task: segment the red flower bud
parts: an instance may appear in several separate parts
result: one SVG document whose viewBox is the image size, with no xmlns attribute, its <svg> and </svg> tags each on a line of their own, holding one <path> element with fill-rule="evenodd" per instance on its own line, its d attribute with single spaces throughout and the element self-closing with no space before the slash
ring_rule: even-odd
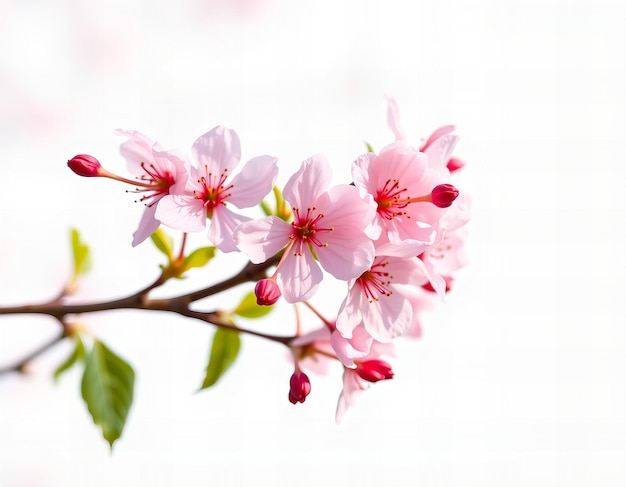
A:
<svg viewBox="0 0 626 487">
<path fill-rule="evenodd" d="M 303 403 L 311 390 L 311 385 L 309 379 L 307 375 L 301 372 L 294 372 L 291 377 L 290 382 L 289 400 L 292 404 L 296 404 L 298 402 Z"/>
<path fill-rule="evenodd" d="M 446 208 L 450 206 L 458 196 L 459 192 L 453 185 L 449 184 L 442 184 L 437 186 L 432 190 L 431 197 L 433 203 L 438 207 L 442 208 Z"/>
<path fill-rule="evenodd" d="M 356 370 L 357 374 L 363 379 L 370 382 L 377 382 L 379 381 L 393 378 L 394 374 L 391 367 L 387 362 L 380 360 L 369 360 L 364 362 L 358 362 Z"/>
<path fill-rule="evenodd" d="M 265 306 L 274 305 L 281 296 L 281 292 L 277 284 L 274 280 L 270 279 L 262 279 L 257 282 L 255 289 L 255 293 L 257 300 L 257 304 L 261 306 Z"/>
<path fill-rule="evenodd" d="M 453 172 L 458 170 L 464 167 L 465 163 L 461 160 L 455 157 L 451 157 L 447 164 L 447 167 L 450 172 Z"/>
<path fill-rule="evenodd" d="M 68 161 L 68 165 L 71 170 L 75 173 L 81 176 L 88 177 L 92 177 L 99 176 L 100 174 L 101 165 L 97 159 L 89 155 L 79 154 L 74 157 Z"/>
</svg>

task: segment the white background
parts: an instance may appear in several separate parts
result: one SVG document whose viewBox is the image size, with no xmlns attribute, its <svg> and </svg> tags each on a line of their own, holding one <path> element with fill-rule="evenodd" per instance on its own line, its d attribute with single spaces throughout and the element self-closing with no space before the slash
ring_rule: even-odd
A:
<svg viewBox="0 0 626 487">
<path fill-rule="evenodd" d="M 458 186 L 474 196 L 467 266 L 446 302 L 425 321 L 423 340 L 400 342 L 395 379 L 370 388 L 338 427 L 332 418 L 341 385 L 339 368 L 313 378 L 313 391 L 305 403 L 293 407 L 286 399 L 291 366 L 284 348 L 247 336 L 238 362 L 217 388 L 197 394 L 213 330 L 174 316 L 128 312 L 83 316 L 81 321 L 137 370 L 136 398 L 123 436 L 111 454 L 80 400 L 78 371 L 70 372 L 54 385 L 50 373 L 70 350 L 63 344 L 32 364 L 29 376 L 0 378 L 0 487 L 261 485 L 464 486 L 622 486 L 626 484 L 626 387 L 625 238 L 626 18 L 622 1 L 597 0 L 376 2 L 366 1 L 203 0 L 106 2 L 1 0 L 0 11 L 0 305 L 34 302 L 53 297 L 69 274 L 68 228 L 77 226 L 94 251 L 94 268 L 75 299 L 113 298 L 132 292 L 156 277 L 160 255 L 147 244 L 134 249 L 129 244 L 142 208 L 115 182 L 74 177 L 64 163 L 76 153 L 92 153 L 113 171 L 124 172 L 114 128 L 137 129 L 168 146 L 188 150 L 196 137 L 220 123 L 235 129 L 241 137 L 244 160 L 267 152 L 279 158 L 281 186 L 304 158 L 321 151 L 333 162 L 336 183 L 348 181 L 350 162 L 364 150 L 364 139 L 379 148 L 393 138 L 386 125 L 385 93 L 397 97 L 405 127 L 415 142 L 441 124 L 455 123 L 462 138 L 455 153 L 467 162 Z M 9 364 L 56 332 L 56 325 L 44 318 L 0 318 L 0 365 Z M 231 257 L 162 290 L 163 295 L 213 282 L 241 264 Z M 270 333 L 293 330 L 293 312 L 285 305 L 261 325 Z M 313 302 L 331 315 L 343 290 L 329 286 Z M 240 289 L 206 308 L 233 304 L 246 289 Z"/>
</svg>

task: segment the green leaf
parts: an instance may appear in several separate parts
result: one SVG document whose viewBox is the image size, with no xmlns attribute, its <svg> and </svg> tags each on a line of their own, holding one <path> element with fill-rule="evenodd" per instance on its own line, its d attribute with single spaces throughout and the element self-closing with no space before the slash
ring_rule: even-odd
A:
<svg viewBox="0 0 626 487">
<path fill-rule="evenodd" d="M 84 360 L 86 355 L 85 348 L 83 343 L 79 336 L 75 335 L 73 338 L 75 342 L 74 348 L 72 352 L 69 356 L 54 372 L 53 377 L 56 382 L 60 376 L 74 365 L 80 360 Z"/>
<path fill-rule="evenodd" d="M 192 252 L 192 253 L 185 257 L 184 263 L 184 267 L 187 269 L 195 267 L 202 267 L 208 263 L 215 255 L 216 247 L 210 246 L 206 247 L 199 248 Z"/>
<path fill-rule="evenodd" d="M 173 255 L 173 247 L 174 243 L 172 238 L 164 232 L 161 228 L 157 228 L 157 229 L 151 236 L 151 240 L 160 251 L 171 260 Z"/>
<path fill-rule="evenodd" d="M 365 142 L 366 147 L 368 152 L 372 153 L 375 152 L 372 146 L 367 142 Z"/>
<path fill-rule="evenodd" d="M 273 305 L 269 306 L 261 306 L 257 304 L 255 293 L 252 291 L 247 294 L 244 297 L 236 308 L 232 312 L 232 313 L 245 318 L 250 318 L 252 319 L 261 317 L 266 315 L 273 310 Z"/>
<path fill-rule="evenodd" d="M 81 385 L 82 395 L 95 424 L 101 427 L 103 435 L 112 448 L 114 442 L 121 436 L 133 399 L 134 380 L 135 375 L 131 366 L 115 354 L 100 341 L 95 340 L 91 351 L 88 355 Z"/>
<path fill-rule="evenodd" d="M 80 235 L 77 229 L 73 228 L 71 230 L 71 241 L 73 254 L 74 268 L 74 275 L 77 276 L 86 273 L 91 267 L 89 247 L 80 239 Z"/>
<path fill-rule="evenodd" d="M 240 349 L 240 341 L 239 332 L 222 328 L 218 328 L 214 334 L 212 347 L 208 365 L 206 371 L 206 375 L 200 390 L 213 386 L 234 362 Z"/>
</svg>

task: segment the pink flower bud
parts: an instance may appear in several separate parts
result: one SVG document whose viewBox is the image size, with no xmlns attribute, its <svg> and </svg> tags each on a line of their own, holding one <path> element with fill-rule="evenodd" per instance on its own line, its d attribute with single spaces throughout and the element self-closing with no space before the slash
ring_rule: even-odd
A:
<svg viewBox="0 0 626 487">
<path fill-rule="evenodd" d="M 447 167 L 450 172 L 453 172 L 458 170 L 464 167 L 465 163 L 461 160 L 455 157 L 451 157 L 447 164 Z"/>
<path fill-rule="evenodd" d="M 101 165 L 97 159 L 92 156 L 83 154 L 78 154 L 68 161 L 68 165 L 71 170 L 75 173 L 81 176 L 88 177 L 92 177 L 99 176 L 100 174 Z"/>
<path fill-rule="evenodd" d="M 357 374 L 363 379 L 370 382 L 377 382 L 381 380 L 389 379 L 393 378 L 394 374 L 390 365 L 386 362 L 382 360 L 370 360 L 362 362 L 358 362 L 356 370 Z"/>
<path fill-rule="evenodd" d="M 296 404 L 298 402 L 303 403 L 311 390 L 311 385 L 309 379 L 307 375 L 301 372 L 294 372 L 291 377 L 290 382 L 289 400 L 292 404 Z"/>
<path fill-rule="evenodd" d="M 449 184 L 442 184 L 437 186 L 432 190 L 431 197 L 433 204 L 440 208 L 446 208 L 450 206 L 458 196 L 459 192 L 453 185 Z"/>
<path fill-rule="evenodd" d="M 255 293 L 257 300 L 257 304 L 261 306 L 265 306 L 274 305 L 281 296 L 281 292 L 277 284 L 274 280 L 270 279 L 262 279 L 257 282 L 255 289 Z"/>
</svg>

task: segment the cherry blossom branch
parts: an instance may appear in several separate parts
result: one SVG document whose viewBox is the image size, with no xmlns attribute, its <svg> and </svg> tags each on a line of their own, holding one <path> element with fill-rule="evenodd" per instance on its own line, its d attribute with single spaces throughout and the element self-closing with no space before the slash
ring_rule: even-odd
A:
<svg viewBox="0 0 626 487">
<path fill-rule="evenodd" d="M 0 375 L 11 372 L 21 372 L 28 363 L 45 352 L 68 336 L 64 320 L 67 315 L 107 311 L 118 309 L 134 309 L 171 312 L 175 313 L 223 328 L 233 330 L 288 345 L 294 337 L 288 336 L 276 336 L 238 327 L 223 319 L 223 313 L 219 311 L 207 312 L 196 311 L 189 308 L 190 304 L 201 299 L 223 292 L 245 282 L 255 281 L 264 277 L 268 268 L 276 264 L 277 260 L 273 258 L 261 264 L 254 264 L 249 262 L 235 275 L 216 284 L 197 291 L 168 298 L 151 299 L 146 296 L 150 291 L 164 283 L 165 279 L 161 276 L 152 284 L 138 292 L 126 297 L 118 299 L 93 303 L 64 303 L 58 298 L 45 303 L 5 307 L 0 307 L 0 315 L 29 314 L 42 314 L 56 318 L 63 327 L 63 332 L 52 340 L 39 347 L 15 364 L 0 369 Z"/>
</svg>

